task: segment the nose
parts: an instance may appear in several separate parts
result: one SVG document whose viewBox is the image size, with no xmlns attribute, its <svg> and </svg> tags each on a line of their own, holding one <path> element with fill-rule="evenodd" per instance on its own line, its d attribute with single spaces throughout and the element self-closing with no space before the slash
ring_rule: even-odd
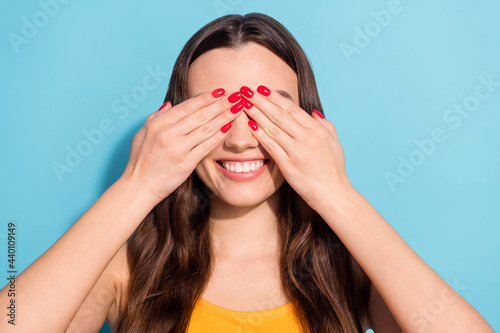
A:
<svg viewBox="0 0 500 333">
<path fill-rule="evenodd" d="M 249 119 L 250 119 L 243 109 L 237 117 L 237 118 L 232 121 L 231 125 L 231 129 L 224 141 L 224 145 L 228 148 L 237 151 L 243 151 L 246 149 L 258 147 L 259 143 L 258 141 L 251 132 L 252 130 L 248 124 Z"/>
</svg>

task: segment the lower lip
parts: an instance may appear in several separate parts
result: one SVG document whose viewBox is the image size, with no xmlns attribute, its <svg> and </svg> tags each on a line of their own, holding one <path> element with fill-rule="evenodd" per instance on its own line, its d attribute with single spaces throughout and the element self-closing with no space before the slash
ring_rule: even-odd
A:
<svg viewBox="0 0 500 333">
<path fill-rule="evenodd" d="M 226 169 L 216 162 L 215 163 L 219 170 L 228 178 L 235 181 L 249 181 L 254 179 L 257 177 L 268 168 L 268 165 L 273 161 L 271 160 L 270 160 L 260 168 L 253 171 L 247 172 L 232 172 Z"/>
</svg>

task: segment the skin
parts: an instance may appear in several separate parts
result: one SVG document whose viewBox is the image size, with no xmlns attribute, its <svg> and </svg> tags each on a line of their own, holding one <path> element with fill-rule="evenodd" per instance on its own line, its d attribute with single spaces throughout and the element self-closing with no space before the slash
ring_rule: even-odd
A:
<svg viewBox="0 0 500 333">
<path fill-rule="evenodd" d="M 249 117 L 245 112 L 240 112 L 222 143 L 201 161 L 194 171 L 215 196 L 211 200 L 213 231 L 213 237 L 217 255 L 238 259 L 259 256 L 272 250 L 277 251 L 276 207 L 278 203 L 277 190 L 285 180 L 279 169 L 272 161 L 260 176 L 250 182 L 236 182 L 226 177 L 216 168 L 215 161 L 223 157 L 246 157 L 271 158 L 253 135 L 248 123 Z M 293 102 L 298 104 L 298 94 L 297 77 L 293 70 L 277 56 L 258 44 L 251 43 L 238 50 L 227 48 L 220 48 L 209 51 L 198 58 L 190 67 L 188 74 L 188 96 L 192 97 L 204 92 L 223 87 L 228 95 L 239 90 L 244 85 L 256 89 L 261 83 L 278 90 L 286 91 L 293 98 Z"/>
<path fill-rule="evenodd" d="M 211 201 L 211 229 L 215 251 L 215 269 L 201 298 L 226 308 L 241 311 L 250 311 L 263 310 L 280 306 L 289 302 L 281 292 L 278 268 L 278 241 L 276 211 L 279 198 L 277 190 L 283 183 L 285 179 L 272 157 L 263 147 L 250 128 L 248 124 L 250 110 L 244 109 L 232 123 L 232 127 L 223 141 L 199 163 L 195 171 L 200 178 L 213 194 Z M 249 43 L 238 49 L 226 48 L 214 49 L 200 56 L 190 67 L 188 74 L 188 96 L 193 97 L 204 92 L 210 91 L 223 86 L 227 95 L 239 90 L 243 85 L 250 87 L 257 95 L 256 88 L 261 84 L 274 90 L 295 105 L 299 104 L 297 76 L 293 70 L 280 58 L 264 47 L 254 43 Z M 220 157 L 245 156 L 271 158 L 270 168 L 250 182 L 238 182 L 228 179 L 219 171 L 214 163 Z M 376 289 L 372 287 L 369 306 L 372 319 L 372 325 L 387 332 L 399 332 L 398 326 Z M 316 121 L 302 110 L 301 112 L 312 121 Z"/>
<path fill-rule="evenodd" d="M 251 256 L 253 252 L 252 243 L 276 225 L 275 219 L 269 219 L 269 210 L 250 211 L 235 205 L 244 203 L 248 206 L 260 203 L 263 197 L 268 196 L 276 178 L 283 176 L 294 189 L 326 222 L 339 237 L 373 282 L 370 300 L 370 317 L 373 327 L 383 331 L 428 332 L 459 331 L 493 332 L 493 330 L 479 313 L 418 256 L 393 228 L 351 184 L 346 174 L 343 148 L 340 143 L 333 123 L 316 115 L 311 116 L 298 106 L 296 80 L 290 93 L 295 99 L 288 99 L 278 93 L 293 75 L 283 62 L 260 45 L 250 44 L 239 50 L 220 49 L 207 53 L 191 74 L 190 92 L 195 93 L 215 88 L 209 84 L 212 80 L 231 89 L 245 85 L 255 90 L 257 85 L 263 84 L 270 88 L 271 94 L 266 97 L 256 92 L 249 100 L 254 106 L 245 110 L 245 123 L 241 118 L 237 119 L 235 139 L 229 134 L 224 143 L 205 159 L 197 169 L 202 179 L 221 200 L 215 199 L 214 235 L 220 254 L 223 250 L 230 259 L 240 255 Z M 214 159 L 229 153 L 245 154 L 245 149 L 252 150 L 258 147 L 257 141 L 280 169 L 281 175 L 270 171 L 262 188 L 244 184 L 234 184 L 221 178 L 214 170 Z M 248 115 L 260 126 L 254 131 L 245 127 Z M 274 201 L 271 197 L 268 206 L 272 209 Z M 245 186 L 253 190 L 247 193 Z"/>
<path fill-rule="evenodd" d="M 277 240 L 275 211 L 277 199 L 274 194 L 285 179 L 310 206 L 318 212 L 339 237 L 373 282 L 369 304 L 370 320 L 375 331 L 397 332 L 401 329 L 406 332 L 494 332 L 487 322 L 419 257 L 365 199 L 350 184 L 345 173 L 343 151 L 332 123 L 315 115 L 311 116 L 298 106 L 296 79 L 285 65 L 270 52 L 257 45 L 249 44 L 239 50 L 219 49 L 205 54 L 194 63 L 188 78 L 190 96 L 200 95 L 173 107 L 169 104 L 150 115 L 133 140 L 129 162 L 123 175 L 44 253 L 16 278 L 16 289 L 24 291 L 16 295 L 16 301 L 29 316 L 21 316 L 15 326 L 0 320 L 0 332 L 62 331 L 77 332 L 98 331 L 106 319 L 114 332 L 120 313 L 126 305 L 124 294 L 129 281 L 125 242 L 155 205 L 181 184 L 194 169 L 213 193 L 213 233 L 216 250 L 216 268 L 204 297 L 218 305 L 234 310 L 253 311 L 276 307 L 288 301 L 275 291 L 279 289 L 276 258 Z M 214 159 L 246 153 L 256 156 L 270 157 L 275 164 L 251 184 L 234 184 L 222 178 L 215 170 Z M 229 93 L 239 90 L 243 84 L 255 90 L 261 83 L 272 90 L 268 98 L 256 93 L 250 100 L 255 106 L 236 115 L 230 113 L 227 95 L 215 100 L 209 92 L 222 86 Z M 9 304 L 8 286 L 0 289 L 0 303 Z M 257 131 L 250 130 L 246 122 L 250 116 L 260 126 Z M 224 134 L 219 129 L 229 121 L 234 127 Z M 277 89 L 288 92 L 292 99 L 283 97 Z M 208 119 L 200 119 L 201 114 L 209 115 Z M 177 139 L 175 149 L 170 143 Z"/>
<path fill-rule="evenodd" d="M 215 268 L 208 285 L 201 297 L 216 305 L 239 311 L 249 311 L 262 310 L 280 306 L 288 302 L 281 293 L 278 265 L 278 240 L 276 211 L 279 199 L 277 191 L 285 179 L 272 160 L 265 171 L 257 178 L 248 182 L 236 182 L 226 177 L 216 168 L 215 161 L 220 158 L 239 157 L 271 158 L 253 135 L 248 123 L 249 117 L 242 110 L 232 123 L 232 127 L 221 144 L 203 159 L 195 169 L 196 173 L 213 194 L 211 201 L 211 227 L 215 256 Z M 298 92 L 297 77 L 293 70 L 278 57 L 265 48 L 257 44 L 251 43 L 240 49 L 220 48 L 209 51 L 198 58 L 190 67 L 188 74 L 188 96 L 193 97 L 201 93 L 223 87 L 228 95 L 239 90 L 243 84 L 256 89 L 259 84 L 264 84 L 286 93 L 293 99 L 294 103 L 298 103 Z"/>
</svg>

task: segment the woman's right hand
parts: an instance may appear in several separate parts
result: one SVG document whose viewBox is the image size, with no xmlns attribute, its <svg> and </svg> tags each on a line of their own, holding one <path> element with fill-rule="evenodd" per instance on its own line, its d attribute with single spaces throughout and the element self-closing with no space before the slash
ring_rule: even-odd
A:
<svg viewBox="0 0 500 333">
<path fill-rule="evenodd" d="M 148 117 L 141 129 L 136 133 L 132 141 L 129 160 L 124 172 L 120 180 L 131 181 L 140 192 L 139 194 L 151 199 L 155 205 L 168 196 L 186 180 L 202 159 L 213 151 L 221 142 L 227 133 L 222 133 L 222 127 L 231 127 L 230 122 L 236 118 L 241 111 L 242 106 L 233 108 L 240 110 L 234 114 L 230 110 L 234 103 L 230 103 L 223 89 L 217 89 L 212 92 L 206 92 L 174 106 L 169 102 Z M 241 95 L 235 95 L 236 99 L 239 103 Z"/>
</svg>

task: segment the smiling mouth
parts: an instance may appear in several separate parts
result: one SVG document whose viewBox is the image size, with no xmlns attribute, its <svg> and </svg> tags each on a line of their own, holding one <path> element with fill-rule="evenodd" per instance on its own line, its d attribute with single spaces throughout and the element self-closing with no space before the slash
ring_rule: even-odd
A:
<svg viewBox="0 0 500 333">
<path fill-rule="evenodd" d="M 261 160 L 257 162 L 255 160 L 248 162 L 240 162 L 232 161 L 231 163 L 223 163 L 222 161 L 218 160 L 215 162 L 218 164 L 223 168 L 229 171 L 236 172 L 249 172 L 257 170 L 261 168 L 268 163 L 269 163 L 270 159 L 268 157 L 267 159 Z M 260 161 L 263 161 L 263 165 L 261 167 L 260 165 Z M 226 164 L 227 168 L 223 165 Z M 227 165 L 230 164 L 231 166 Z"/>
</svg>

